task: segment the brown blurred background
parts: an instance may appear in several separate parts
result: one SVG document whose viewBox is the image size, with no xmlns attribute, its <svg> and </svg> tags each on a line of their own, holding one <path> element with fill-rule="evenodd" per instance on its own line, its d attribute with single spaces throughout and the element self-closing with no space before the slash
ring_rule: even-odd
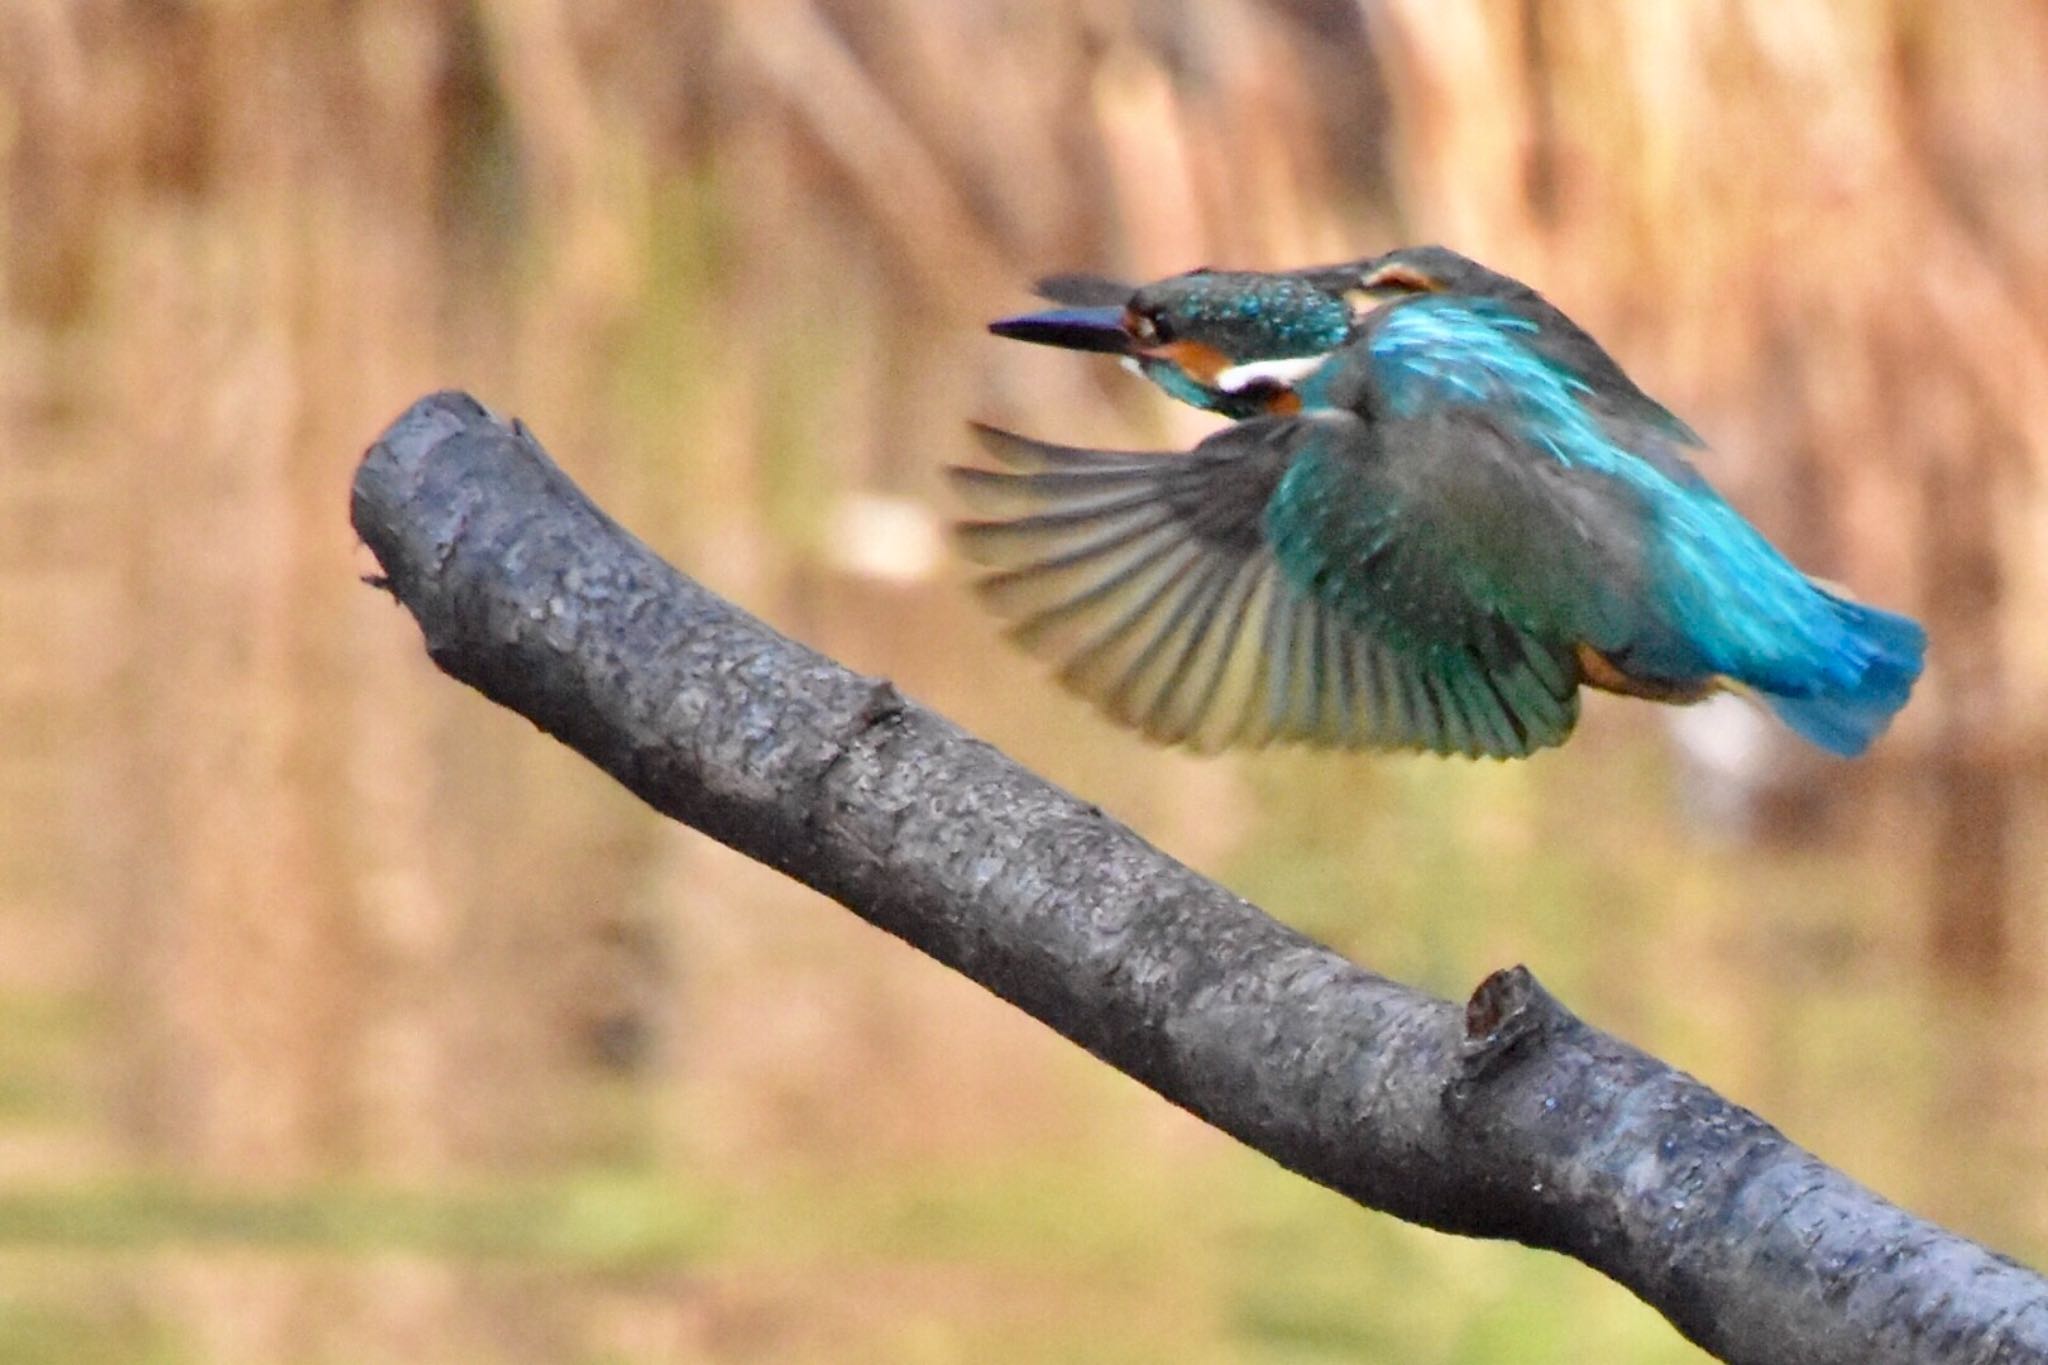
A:
<svg viewBox="0 0 2048 1365">
<path fill-rule="evenodd" d="M 1449 994 L 1524 960 L 1585 1014 L 1721 1087 L 1884 1193 L 2037 1264 L 2048 1259 L 2048 1053 L 2037 846 L 2048 817 L 2048 496 L 2048 11 L 2035 0 L 1671 0 L 722 0 L 5 0 L 0 34 L 0 1361 L 1683 1361 L 1699 1357 L 1625 1294 L 1556 1257 L 1415 1232 L 1295 1182 L 832 906 L 651 815 L 542 735 L 432 672 L 408 618 L 367 587 L 344 512 L 356 455 L 418 393 L 453 384 L 526 419 L 599 500 L 678 563 L 787 631 L 934 704 L 1282 916 L 1380 969 Z M 1539 284 L 1716 444 L 1712 475 L 1809 568 L 1930 625 L 1929 676 L 1889 739 L 1856 765 L 1817 761 L 1731 715 L 1595 702 L 1569 749 L 1515 766 L 1276 753 L 1205 762 L 1146 749 L 1051 689 L 974 608 L 938 534 L 970 415 L 1069 441 L 1184 442 L 1210 426 L 1098 361 L 1000 344 L 979 331 L 1044 270 L 1298 265 L 1439 239 Z"/>
</svg>

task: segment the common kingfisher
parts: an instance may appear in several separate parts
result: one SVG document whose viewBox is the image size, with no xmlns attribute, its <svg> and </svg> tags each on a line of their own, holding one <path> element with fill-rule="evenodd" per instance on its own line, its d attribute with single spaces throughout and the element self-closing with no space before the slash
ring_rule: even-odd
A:
<svg viewBox="0 0 2048 1365">
<path fill-rule="evenodd" d="M 1125 356 L 1174 396 L 1240 420 L 1184 453 L 1109 452 L 1056 446 L 986 427 L 978 431 L 1003 469 L 951 471 L 979 519 L 958 528 L 966 553 L 990 570 L 978 587 L 1027 647 L 1058 662 L 1066 686 L 1156 740 L 1207 749 L 1282 741 L 1513 758 L 1562 742 L 1577 724 L 1580 687 L 1681 704 L 1727 689 L 1754 695 L 1808 741 L 1841 756 L 1860 754 L 1905 703 L 1922 665 L 1926 636 L 1914 620 L 1852 601 L 1801 573 L 1703 479 L 1686 454 L 1700 438 L 1631 381 L 1600 345 L 1532 289 L 1443 248 L 1423 246 L 1348 265 L 1270 274 L 1201 270 L 1137 288 L 1071 275 L 1040 283 L 1058 309 L 994 324 L 997 334 Z"/>
</svg>

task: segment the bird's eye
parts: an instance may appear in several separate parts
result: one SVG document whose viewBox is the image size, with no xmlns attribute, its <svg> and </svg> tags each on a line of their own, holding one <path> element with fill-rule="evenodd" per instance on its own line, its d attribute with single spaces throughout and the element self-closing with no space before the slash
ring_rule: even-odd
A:
<svg viewBox="0 0 2048 1365">
<path fill-rule="evenodd" d="M 1165 343 L 1169 339 L 1164 324 L 1154 316 L 1132 311 L 1126 318 L 1126 329 L 1138 344 L 1149 347 Z"/>
</svg>

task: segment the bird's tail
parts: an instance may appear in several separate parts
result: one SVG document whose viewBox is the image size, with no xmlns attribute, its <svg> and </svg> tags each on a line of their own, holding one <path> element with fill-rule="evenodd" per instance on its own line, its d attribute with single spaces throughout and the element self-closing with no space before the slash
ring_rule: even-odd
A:
<svg viewBox="0 0 2048 1365">
<path fill-rule="evenodd" d="M 1866 658 L 1855 684 L 1802 697 L 1765 693 L 1762 700 L 1796 733 L 1830 752 L 1849 758 L 1860 754 L 1885 730 L 1894 714 L 1904 706 L 1921 671 L 1926 644 L 1925 630 L 1910 618 L 1828 594 L 1831 606 L 1848 634 L 1851 648 Z"/>
</svg>

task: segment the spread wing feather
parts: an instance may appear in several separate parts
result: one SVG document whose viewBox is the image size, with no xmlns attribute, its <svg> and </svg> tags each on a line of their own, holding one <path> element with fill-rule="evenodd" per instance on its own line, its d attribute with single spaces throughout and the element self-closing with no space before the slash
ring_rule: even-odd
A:
<svg viewBox="0 0 2048 1365">
<path fill-rule="evenodd" d="M 1343 575 L 1302 570 L 1274 552 L 1270 508 L 1283 479 L 1327 433 L 1299 420 L 1272 418 L 1239 423 L 1185 454 L 1092 451 L 1049 445 L 984 427 L 979 434 L 1001 470 L 952 470 L 955 485 L 978 518 L 957 528 L 965 553 L 989 570 L 978 589 L 1028 649 L 1055 662 L 1061 682 L 1120 722 L 1159 740 L 1205 750 L 1283 742 L 1354 748 L 1414 748 L 1471 755 L 1516 756 L 1562 741 L 1576 723 L 1578 675 L 1565 658 L 1480 608 L 1453 615 L 1433 639 L 1391 639 L 1350 604 L 1351 586 Z"/>
</svg>

